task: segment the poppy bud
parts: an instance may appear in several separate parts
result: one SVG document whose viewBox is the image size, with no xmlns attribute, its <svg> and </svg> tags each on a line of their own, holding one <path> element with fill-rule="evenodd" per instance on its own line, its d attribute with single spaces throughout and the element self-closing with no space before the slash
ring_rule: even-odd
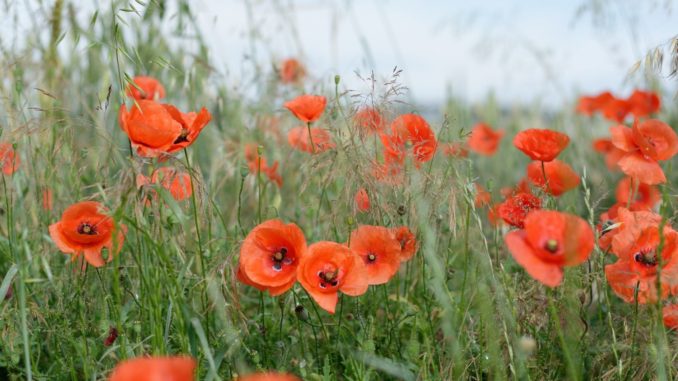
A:
<svg viewBox="0 0 678 381">
<path fill-rule="evenodd" d="M 338 85 L 339 84 L 341 79 L 340 75 L 335 75 L 334 79 L 335 85 Z"/>
<path fill-rule="evenodd" d="M 118 332 L 116 328 L 112 326 L 111 326 L 107 337 L 104 341 L 104 346 L 107 347 L 111 346 L 116 340 L 118 336 Z"/>
<path fill-rule="evenodd" d="M 299 320 L 306 321 L 308 320 L 308 314 L 303 305 L 297 305 L 294 310 L 295 314 Z"/>
<path fill-rule="evenodd" d="M 352 216 L 348 216 L 346 220 L 347 225 L 349 226 L 353 226 L 355 223 L 355 222 Z"/>
<path fill-rule="evenodd" d="M 249 168 L 246 166 L 241 166 L 240 169 L 240 173 L 242 178 L 246 178 L 249 173 Z"/>
<path fill-rule="evenodd" d="M 13 294 L 13 288 L 11 284 L 10 284 L 8 288 L 4 297 L 5 300 L 8 300 L 12 298 Z"/>
</svg>

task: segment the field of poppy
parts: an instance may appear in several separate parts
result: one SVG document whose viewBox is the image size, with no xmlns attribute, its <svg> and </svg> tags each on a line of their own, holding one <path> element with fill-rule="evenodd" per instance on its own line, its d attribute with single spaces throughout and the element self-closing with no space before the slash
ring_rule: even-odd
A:
<svg viewBox="0 0 678 381">
<path fill-rule="evenodd" d="M 648 76 L 624 93 L 584 94 L 552 112 L 523 108 L 503 109 L 491 100 L 473 105 L 452 96 L 434 112 L 408 102 L 399 69 L 363 78 L 365 89 L 347 88 L 341 74 L 316 76 L 299 56 L 255 64 L 257 75 L 251 89 L 241 91 L 225 83 L 195 25 L 194 14 L 186 1 L 171 15 L 161 1 L 112 1 L 83 22 L 71 1 L 57 0 L 39 6 L 49 17 L 49 30 L 30 30 L 21 49 L 0 42 L 0 362 L 0 380 L 238 380 L 242 381 L 385 380 L 678 380 L 678 172 L 674 167 L 678 150 L 678 112 L 674 77 Z M 175 42 L 164 32 L 169 25 L 183 31 L 189 43 Z M 678 41 L 671 46 L 678 67 Z"/>
</svg>

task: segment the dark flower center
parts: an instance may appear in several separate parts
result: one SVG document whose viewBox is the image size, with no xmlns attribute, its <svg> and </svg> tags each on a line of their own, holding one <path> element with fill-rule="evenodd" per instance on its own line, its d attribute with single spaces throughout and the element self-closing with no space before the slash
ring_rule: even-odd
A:
<svg viewBox="0 0 678 381">
<path fill-rule="evenodd" d="M 178 144 L 183 142 L 187 142 L 189 141 L 188 139 L 189 131 L 186 129 L 182 129 L 182 131 L 181 133 L 176 139 L 173 143 L 174 144 Z"/>
<path fill-rule="evenodd" d="M 371 263 L 376 261 L 377 257 L 374 253 L 368 253 L 367 258 L 368 262 L 370 262 Z M 404 247 L 404 245 L 400 244 Z"/>
<path fill-rule="evenodd" d="M 634 254 L 634 260 L 639 263 L 647 267 L 653 267 L 657 265 L 658 259 L 655 250 L 651 249 L 643 249 L 638 252 Z"/>
<path fill-rule="evenodd" d="M 322 288 L 326 288 L 328 284 L 333 287 L 335 287 L 339 284 L 337 279 L 339 271 L 337 270 L 333 271 L 325 272 L 318 272 L 318 276 L 320 280 L 319 286 Z"/>
<path fill-rule="evenodd" d="M 95 226 L 92 225 L 86 222 L 82 222 L 78 227 L 77 231 L 79 234 L 90 235 L 96 235 L 97 233 Z"/>
<path fill-rule="evenodd" d="M 282 270 L 282 265 L 289 265 L 293 263 L 293 258 L 287 257 L 288 251 L 287 247 L 283 247 L 278 250 L 272 255 L 273 265 L 274 270 L 278 271 Z"/>
<path fill-rule="evenodd" d="M 550 240 L 547 240 L 544 246 L 544 249 L 553 254 L 554 254 L 558 251 L 559 245 L 557 240 L 553 239 L 548 239 Z"/>
</svg>

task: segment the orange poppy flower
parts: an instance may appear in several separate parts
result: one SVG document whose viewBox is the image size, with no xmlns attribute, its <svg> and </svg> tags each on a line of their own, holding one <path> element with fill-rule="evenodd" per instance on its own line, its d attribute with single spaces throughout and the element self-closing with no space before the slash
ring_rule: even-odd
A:
<svg viewBox="0 0 678 381">
<path fill-rule="evenodd" d="M 409 261 L 415 254 L 417 250 L 418 246 L 415 235 L 409 228 L 405 226 L 400 227 L 392 228 L 390 230 L 394 238 L 400 245 L 400 261 L 403 262 Z"/>
<path fill-rule="evenodd" d="M 290 58 L 283 61 L 281 65 L 279 74 L 281 82 L 288 84 L 293 83 L 297 83 L 302 80 L 306 73 L 304 66 L 297 60 L 293 58 Z"/>
<path fill-rule="evenodd" d="M 604 92 L 596 96 L 584 96 L 580 97 L 578 105 L 576 110 L 580 113 L 586 115 L 591 115 L 595 112 L 600 111 L 607 102 L 614 99 L 614 96 L 609 92 Z"/>
<path fill-rule="evenodd" d="M 367 271 L 367 280 L 368 284 L 373 285 L 384 284 L 393 277 L 400 267 L 401 257 L 401 245 L 399 241 L 394 239 L 394 237 L 389 229 L 381 226 L 376 226 L 364 225 L 359 227 L 351 233 L 350 242 L 350 249 L 364 260 Z"/>
<path fill-rule="evenodd" d="M 501 216 L 499 210 L 500 208 L 503 203 L 494 203 L 489 209 L 487 215 L 488 220 L 493 227 L 498 227 L 502 225 L 504 221 Z"/>
<path fill-rule="evenodd" d="M 320 307 L 333 314 L 338 300 L 338 290 L 347 295 L 356 296 L 364 294 L 368 287 L 367 278 L 368 280 L 367 270 L 363 260 L 350 249 L 344 245 L 327 241 L 321 241 L 309 246 L 307 254 L 301 260 L 297 273 L 300 284 L 307 291 Z"/>
<path fill-rule="evenodd" d="M 519 132 L 515 137 L 512 144 L 533 160 L 547 162 L 554 160 L 569 144 L 570 138 L 565 134 L 556 131 L 543 129 L 530 129 Z"/>
<path fill-rule="evenodd" d="M 481 155 L 488 156 L 494 155 L 498 148 L 501 140 L 504 134 L 504 130 L 494 130 L 488 125 L 484 123 L 478 123 L 473 128 L 467 143 L 469 149 Z"/>
<path fill-rule="evenodd" d="M 442 145 L 442 151 L 445 156 L 452 157 L 457 157 L 464 158 L 468 157 L 469 151 L 462 143 L 456 142 L 454 143 L 448 143 Z"/>
<path fill-rule="evenodd" d="M 392 136 L 391 141 L 392 145 L 395 144 L 399 151 L 403 151 L 405 142 L 410 142 L 412 145 L 412 154 L 417 166 L 423 163 L 430 161 L 434 156 L 437 146 L 436 136 L 425 119 L 418 115 L 414 114 L 403 114 L 394 119 L 391 125 Z"/>
<path fill-rule="evenodd" d="M 192 194 L 192 189 L 190 176 L 188 173 L 179 171 L 177 169 L 170 167 L 162 167 L 155 170 L 152 174 L 150 178 L 141 174 L 138 175 L 136 181 L 138 189 L 139 188 L 156 184 L 161 186 L 169 192 L 176 201 L 181 201 L 191 196 Z M 153 199 L 157 198 L 157 194 L 151 193 Z"/>
<path fill-rule="evenodd" d="M 634 90 L 633 94 L 627 99 L 630 106 L 630 113 L 637 118 L 646 117 L 660 110 L 661 102 L 657 94 L 651 91 Z"/>
<path fill-rule="evenodd" d="M 357 209 L 361 212 L 365 212 L 369 211 L 370 207 L 370 200 L 367 192 L 365 188 L 360 188 L 356 193 L 354 197 L 354 202 Z"/>
<path fill-rule="evenodd" d="M 624 205 L 628 205 L 631 198 L 631 194 L 635 192 L 634 198 L 630 203 L 633 209 L 641 210 L 644 209 L 653 209 L 660 200 L 661 199 L 661 195 L 658 189 L 654 186 L 646 184 L 640 183 L 636 185 L 631 177 L 626 177 L 619 181 L 616 190 L 616 196 L 617 202 Z"/>
<path fill-rule="evenodd" d="M 302 95 L 290 101 L 284 103 L 284 105 L 296 118 L 305 123 L 310 123 L 318 120 L 323 113 L 325 109 L 327 101 L 324 96 L 312 95 Z"/>
<path fill-rule="evenodd" d="M 297 150 L 313 154 L 313 153 L 317 154 L 336 148 L 336 144 L 332 140 L 330 133 L 326 130 L 321 128 L 315 128 L 317 127 L 310 128 L 311 138 L 309 138 L 309 132 L 307 127 L 303 126 L 299 126 L 291 129 L 287 136 L 289 145 Z"/>
<path fill-rule="evenodd" d="M 568 191 L 577 187 L 581 183 L 578 174 L 567 164 L 557 159 L 552 161 L 543 163 L 544 167 L 542 170 L 542 162 L 536 161 L 531 162 L 527 167 L 527 176 L 531 183 L 548 193 L 557 197 Z M 546 174 L 546 180 L 544 177 Z"/>
<path fill-rule="evenodd" d="M 251 374 L 246 376 L 238 377 L 235 381 L 303 381 L 297 377 L 290 374 L 284 373 L 264 372 L 266 373 L 259 373 Z"/>
<path fill-rule="evenodd" d="M 613 145 L 625 153 L 618 163 L 621 170 L 629 176 L 638 180 L 642 183 L 653 185 L 666 182 L 666 178 L 663 171 L 657 162 L 671 159 L 678 151 L 678 136 L 667 124 L 655 119 L 651 119 L 641 122 L 635 121 L 632 129 L 621 125 L 610 127 Z"/>
<path fill-rule="evenodd" d="M 663 313 L 663 322 L 666 328 L 674 330 L 678 330 L 678 304 L 672 304 L 670 305 L 664 306 L 662 311 Z"/>
<path fill-rule="evenodd" d="M 475 183 L 476 193 L 474 201 L 475 206 L 478 208 L 485 206 L 488 206 L 491 202 L 491 194 L 483 187 L 479 184 Z"/>
<path fill-rule="evenodd" d="M 641 231 L 649 227 L 659 225 L 662 216 L 646 210 L 641 210 L 627 209 L 625 204 L 617 203 L 601 216 L 600 236 L 598 243 L 600 248 L 605 251 L 610 250 L 612 254 L 616 255 L 624 251 L 636 241 L 640 235 Z"/>
<path fill-rule="evenodd" d="M 283 184 L 283 180 L 281 176 L 278 172 L 279 162 L 275 161 L 270 167 L 265 158 L 260 156 L 257 151 L 258 149 L 256 144 L 251 143 L 245 145 L 245 156 L 250 173 L 256 174 L 260 171 L 267 176 L 269 180 L 280 188 Z"/>
<path fill-rule="evenodd" d="M 602 107 L 602 112 L 603 116 L 607 119 L 618 123 L 622 123 L 626 118 L 630 111 L 631 107 L 630 103 L 627 100 L 614 98 L 605 103 Z"/>
<path fill-rule="evenodd" d="M 594 241 L 593 231 L 586 221 L 577 216 L 561 212 L 544 210 L 532 211 L 524 220 L 525 229 L 509 232 L 505 237 L 505 241 L 512 256 L 534 279 L 549 287 L 556 287 L 563 281 L 563 267 L 576 265 L 585 262 L 593 249 Z"/>
<path fill-rule="evenodd" d="M 631 235 L 632 231 L 627 229 L 617 234 L 612 244 L 613 251 L 618 255 L 619 259 L 616 263 L 605 266 L 605 273 L 611 288 L 620 298 L 629 303 L 634 302 L 637 288 L 637 301 L 641 304 L 656 302 L 658 293 L 657 286 L 658 263 L 660 257 L 662 261 L 660 298 L 664 299 L 672 292 L 677 291 L 678 283 L 678 234 L 673 229 L 666 227 L 663 232 L 663 250 L 658 253 L 661 240 L 659 226 L 651 226 L 642 230 L 634 241 L 618 250 L 617 238 L 627 235 Z"/>
<path fill-rule="evenodd" d="M 254 286 L 261 290 L 266 290 L 273 296 L 279 295 L 290 289 L 296 281 L 296 274 L 298 265 L 306 253 L 306 241 L 303 233 L 299 227 L 293 223 L 285 224 L 281 220 L 273 219 L 264 222 L 254 228 L 246 237 L 241 247 L 239 260 L 238 279 L 243 283 Z"/>
<path fill-rule="evenodd" d="M 122 247 L 126 230 L 126 225 L 116 225 L 111 217 L 106 215 L 106 210 L 100 203 L 91 201 L 83 201 L 72 205 L 65 210 L 60 221 L 49 226 L 49 232 L 53 241 L 62 252 L 72 255 L 73 260 L 77 259 L 80 255 L 84 255 L 85 260 L 94 267 L 102 267 L 105 263 L 102 254 L 102 248 L 108 248 L 108 263 L 113 259 L 113 254 L 119 252 Z M 114 239 L 114 232 L 117 233 Z"/>
<path fill-rule="evenodd" d="M 15 152 L 11 144 L 7 143 L 0 143 L 0 165 L 2 168 L 2 173 L 8 176 L 13 174 L 19 168 L 20 162 L 20 158 Z"/>
<path fill-rule="evenodd" d="M 178 356 L 174 357 L 139 357 L 121 362 L 115 367 L 110 376 L 109 381 L 160 381 L 191 381 L 195 380 L 194 374 L 196 366 L 196 361 L 190 357 L 184 356 Z"/>
<path fill-rule="evenodd" d="M 619 160 L 625 155 L 625 152 L 615 147 L 611 139 L 602 138 L 594 140 L 593 145 L 593 149 L 598 152 L 602 153 L 604 155 L 607 167 L 611 170 L 619 170 L 618 164 Z"/>
<path fill-rule="evenodd" d="M 156 157 L 166 154 L 172 154 L 191 145 L 211 119 L 210 113 L 204 108 L 197 114 L 193 112 L 187 113 L 181 113 L 176 107 L 147 100 L 140 100 L 128 110 L 125 105 L 121 107 L 119 117 L 121 129 L 127 134 L 132 145 L 140 156 L 147 157 Z"/>
<path fill-rule="evenodd" d="M 156 101 L 165 97 L 165 90 L 161 83 L 156 78 L 145 76 L 137 76 L 133 78 L 134 85 L 130 84 L 127 87 L 127 96 L 128 96 L 137 100 L 149 100 Z"/>
<path fill-rule="evenodd" d="M 384 130 L 385 126 L 385 121 L 382 116 L 380 112 L 376 109 L 371 107 L 365 107 L 360 110 L 355 114 L 354 118 L 354 122 L 360 131 L 368 134 L 372 134 L 380 132 Z"/>
<path fill-rule="evenodd" d="M 528 193 L 517 193 L 504 201 L 498 208 L 499 216 L 507 223 L 512 226 L 520 228 L 524 228 L 524 220 L 531 211 L 541 208 L 541 200 L 537 197 Z"/>
</svg>

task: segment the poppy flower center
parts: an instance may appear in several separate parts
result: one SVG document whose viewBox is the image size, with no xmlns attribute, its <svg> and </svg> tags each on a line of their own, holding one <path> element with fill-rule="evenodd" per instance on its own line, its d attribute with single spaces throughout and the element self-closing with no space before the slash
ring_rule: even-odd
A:
<svg viewBox="0 0 678 381">
<path fill-rule="evenodd" d="M 555 254 L 558 250 L 559 246 L 558 241 L 554 239 L 550 239 L 548 240 L 547 240 L 543 248 L 552 254 Z"/>
<path fill-rule="evenodd" d="M 367 258 L 368 262 L 370 262 L 371 263 L 376 261 L 377 257 L 374 253 L 368 253 Z M 404 247 L 404 245 L 401 240 L 401 247 L 405 248 Z"/>
<path fill-rule="evenodd" d="M 90 235 L 96 235 L 97 233 L 95 226 L 88 224 L 90 223 L 84 222 L 79 225 L 77 231 L 79 234 Z"/>
<path fill-rule="evenodd" d="M 655 250 L 651 249 L 643 249 L 638 252 L 634 254 L 634 260 L 639 263 L 647 267 L 653 267 L 657 265 L 658 259 Z"/>
<path fill-rule="evenodd" d="M 184 142 L 188 142 L 188 138 L 189 132 L 187 129 L 182 129 L 182 131 L 181 133 L 176 139 L 173 143 L 174 144 L 178 144 Z"/>
<path fill-rule="evenodd" d="M 278 271 L 282 270 L 282 265 L 289 265 L 293 263 L 293 258 L 287 257 L 288 250 L 284 246 L 278 250 L 272 255 L 273 265 L 274 270 Z"/>
<path fill-rule="evenodd" d="M 339 271 L 335 270 L 336 271 L 324 271 L 318 272 L 318 276 L 320 279 L 319 287 L 323 288 L 327 288 L 328 284 L 333 287 L 335 287 L 339 284 L 337 279 Z"/>
</svg>

